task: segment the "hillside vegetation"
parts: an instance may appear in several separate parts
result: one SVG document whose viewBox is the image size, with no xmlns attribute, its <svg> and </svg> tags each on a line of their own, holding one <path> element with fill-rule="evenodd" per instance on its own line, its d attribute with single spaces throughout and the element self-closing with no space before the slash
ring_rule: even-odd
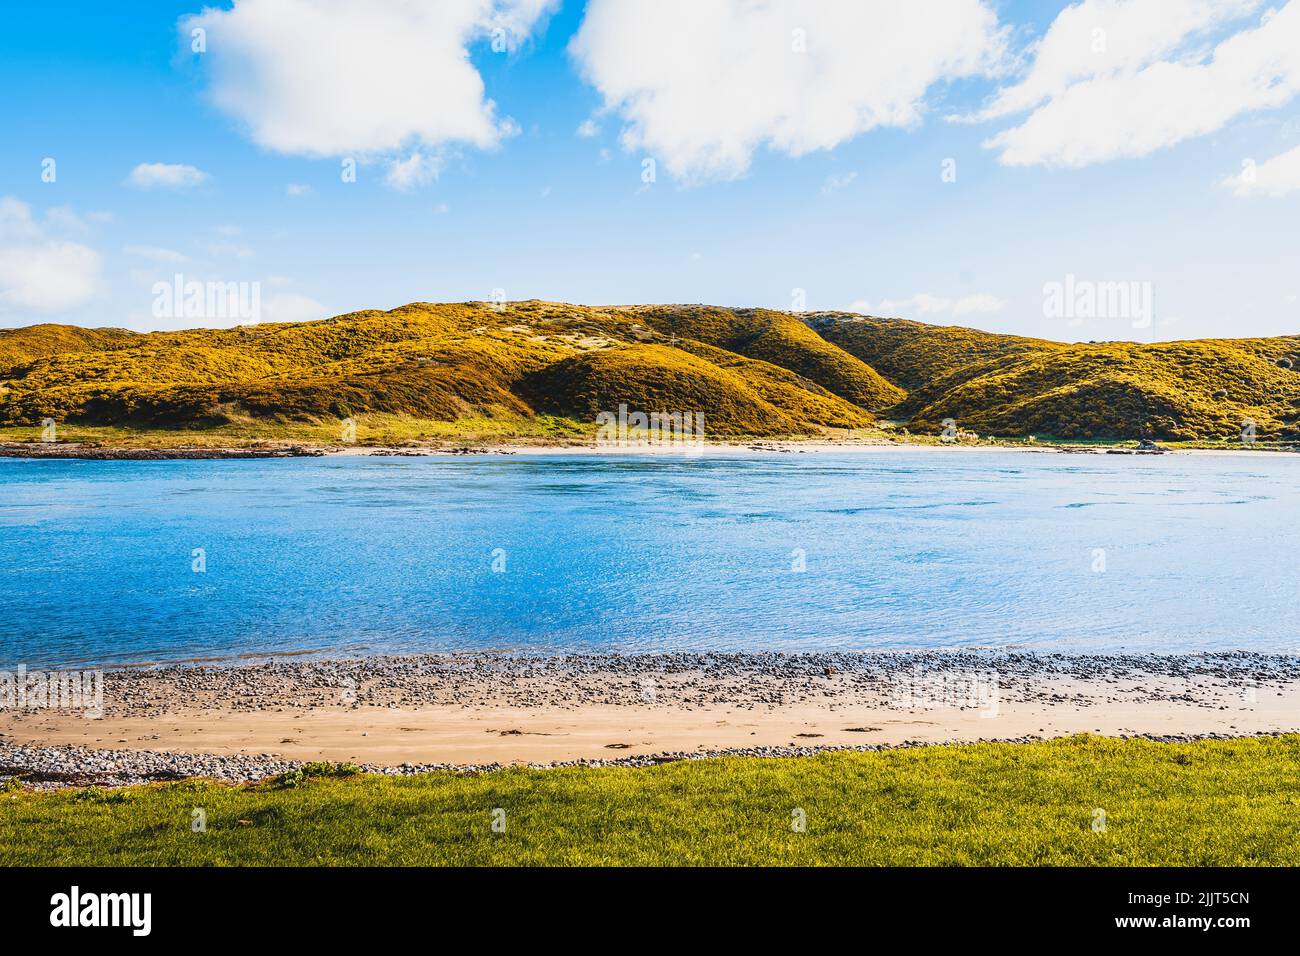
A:
<svg viewBox="0 0 1300 956">
<path fill-rule="evenodd" d="M 388 312 L 362 311 L 316 322 L 150 333 L 44 325 L 0 332 L 0 426 L 36 426 L 47 418 L 68 426 L 189 429 L 277 426 L 332 428 L 342 419 L 370 416 L 431 423 L 499 423 L 500 433 L 566 421 L 577 435 L 601 412 L 705 413 L 706 433 L 722 437 L 804 435 L 898 424 L 913 434 L 935 434 L 950 420 L 965 431 L 1010 438 L 1214 440 L 1236 438 L 1249 421 L 1259 438 L 1293 440 L 1300 435 L 1300 336 L 1145 344 L 1114 342 L 1071 344 L 843 313 L 791 314 L 766 310 L 692 306 L 587 307 L 527 300 L 519 303 L 414 303 Z"/>
</svg>

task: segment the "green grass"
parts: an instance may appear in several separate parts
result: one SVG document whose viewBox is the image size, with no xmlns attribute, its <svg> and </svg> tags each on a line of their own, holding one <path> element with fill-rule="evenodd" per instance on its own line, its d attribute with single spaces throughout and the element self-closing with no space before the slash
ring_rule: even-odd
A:
<svg viewBox="0 0 1300 956">
<path fill-rule="evenodd" d="M 886 865 L 1294 865 L 1300 862 L 1300 736 L 1177 744 L 1085 737 L 1041 743 L 950 746 L 774 760 L 737 758 L 675 763 L 648 769 L 509 770 L 474 776 L 439 773 L 407 778 L 325 776 L 245 788 L 191 782 L 122 789 L 0 795 L 0 865 L 289 865 L 404 864 L 410 865 L 837 864 Z M 190 829 L 195 807 L 206 812 L 206 833 Z M 495 808 L 505 809 L 505 833 L 491 829 Z M 793 810 L 806 813 L 806 832 L 792 830 Z M 1106 812 L 1105 832 L 1093 832 L 1095 809 Z"/>
<path fill-rule="evenodd" d="M 248 447 L 263 444 L 297 444 L 343 448 L 342 422 L 288 423 L 251 419 L 208 428 L 141 426 L 59 425 L 57 432 L 58 442 L 90 444 L 114 448 L 205 448 Z M 495 419 L 468 417 L 447 422 L 386 413 L 374 413 L 355 416 L 356 446 L 387 446 L 424 442 L 463 445 L 485 442 L 526 443 L 593 440 L 596 434 L 595 424 L 549 415 Z M 41 442 L 42 429 L 38 426 L 0 426 L 0 442 Z"/>
</svg>

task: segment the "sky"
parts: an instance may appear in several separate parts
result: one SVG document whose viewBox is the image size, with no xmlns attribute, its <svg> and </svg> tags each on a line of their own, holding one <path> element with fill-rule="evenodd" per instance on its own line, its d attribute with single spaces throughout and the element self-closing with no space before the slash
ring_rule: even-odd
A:
<svg viewBox="0 0 1300 956">
<path fill-rule="evenodd" d="M 154 0 L 139 4 L 8 4 L 0 31 L 0 328 L 50 322 L 147 330 L 309 319 L 418 301 L 546 299 L 596 305 L 658 302 L 866 312 L 1069 341 L 1300 334 L 1300 0 L 1085 0 L 1072 4 L 983 0 L 377 0 L 240 0 L 212 5 Z M 183 308 L 194 286 L 240 284 L 252 311 Z"/>
</svg>

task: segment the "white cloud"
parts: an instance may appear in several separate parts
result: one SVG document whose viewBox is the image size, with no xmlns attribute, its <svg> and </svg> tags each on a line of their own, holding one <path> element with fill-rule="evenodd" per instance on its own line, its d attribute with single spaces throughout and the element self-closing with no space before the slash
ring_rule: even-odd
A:
<svg viewBox="0 0 1300 956">
<path fill-rule="evenodd" d="M 954 304 L 952 299 L 937 296 L 927 293 L 918 293 L 914 296 L 904 299 L 884 299 L 874 309 L 883 314 L 899 314 L 908 313 L 931 314 L 951 312 Z"/>
<path fill-rule="evenodd" d="M 710 0 L 661 0 L 655 3 L 591 0 L 570 51 L 585 78 L 604 96 L 604 107 L 625 119 L 622 141 L 627 150 L 645 150 L 661 160 L 673 176 L 686 182 L 742 176 L 761 145 L 795 156 L 831 148 L 877 126 L 909 127 L 921 121 L 926 93 L 941 80 L 992 71 L 1003 53 L 1003 35 L 992 8 L 979 0 L 931 0 L 925 4 L 880 0 Z"/>
<path fill-rule="evenodd" d="M 1007 305 L 1007 301 L 987 293 L 977 293 L 960 298 L 953 305 L 952 312 L 955 318 L 967 314 L 989 314 L 1001 312 Z"/>
<path fill-rule="evenodd" d="M 45 217 L 48 224 L 54 229 L 81 234 L 87 233 L 90 229 L 88 224 L 68 206 L 61 206 L 48 209 Z"/>
<path fill-rule="evenodd" d="M 309 185 L 294 183 L 290 183 L 286 188 L 287 195 L 291 197 L 304 197 L 313 194 L 314 190 Z"/>
<path fill-rule="evenodd" d="M 592 119 L 588 118 L 578 125 L 576 132 L 577 135 L 584 138 L 591 138 L 597 136 L 600 131 L 598 124 Z"/>
<path fill-rule="evenodd" d="M 310 321 L 330 316 L 329 310 L 322 304 L 306 296 L 288 293 L 281 293 L 273 296 L 261 304 L 261 321 L 266 322 L 291 322 Z"/>
<path fill-rule="evenodd" d="M 1259 6 L 1259 0 L 1084 0 L 1062 10 L 1041 40 L 1031 47 L 1033 63 L 1022 81 L 1000 89 L 975 119 L 991 119 L 1029 110 L 1048 99 L 1062 94 L 1075 81 L 1135 71 L 1175 51 L 1188 37 L 1248 13 Z"/>
<path fill-rule="evenodd" d="M 903 299 L 885 299 L 873 305 L 865 300 L 857 300 L 850 305 L 849 311 L 872 315 L 909 317 L 922 316 L 936 316 L 956 318 L 967 314 L 991 314 L 1000 312 L 1008 305 L 1006 301 L 988 293 L 975 293 L 956 299 L 922 292 Z"/>
<path fill-rule="evenodd" d="M 1003 164 L 1078 167 L 1119 158 L 1144 156 L 1187 139 L 1213 132 L 1244 113 L 1282 106 L 1300 92 L 1300 1 L 1290 0 L 1282 9 L 1266 11 L 1257 23 L 1240 30 L 1208 50 L 1183 42 L 1197 39 L 1199 32 L 1239 15 L 1257 4 L 1228 0 L 1213 7 L 1184 0 L 1135 0 L 1116 13 L 1113 3 L 1087 3 L 1085 12 L 1070 7 L 1057 18 L 1066 21 L 1058 40 L 1053 40 L 1054 23 L 1038 52 L 1050 57 L 1040 71 L 1036 64 L 1025 81 L 998 94 L 984 115 L 1027 109 L 1043 100 L 1020 125 L 999 132 L 984 144 L 998 150 Z M 1108 48 L 1118 50 L 1087 70 L 1079 63 L 1077 48 L 1090 30 L 1085 13 L 1099 17 L 1105 10 L 1131 24 L 1129 32 L 1113 28 L 1106 33 Z M 1067 39 L 1072 46 L 1068 54 L 1055 52 Z M 1176 14 L 1169 23 L 1161 21 L 1167 7 Z"/>
<path fill-rule="evenodd" d="M 206 243 L 204 247 L 210 256 L 221 258 L 249 259 L 254 257 L 255 253 L 253 249 L 246 244 L 228 241 Z"/>
<path fill-rule="evenodd" d="M 191 29 L 206 29 L 208 49 L 201 59 L 209 71 L 211 100 L 240 122 L 254 142 L 276 152 L 311 156 L 390 155 L 417 144 L 429 149 L 453 142 L 491 148 L 508 132 L 469 57 L 468 45 L 479 40 L 498 41 L 505 50 L 517 48 L 555 1 L 551 0 L 238 0 L 230 10 L 208 9 L 182 20 L 179 28 L 187 44 Z"/>
<path fill-rule="evenodd" d="M 187 261 L 188 257 L 178 251 L 160 247 L 144 245 L 128 245 L 122 250 L 125 254 L 161 263 L 182 263 Z"/>
<path fill-rule="evenodd" d="M 512 52 L 518 48 L 553 9 L 559 6 L 560 0 L 499 0 L 494 4 L 487 4 L 493 8 L 487 17 L 488 29 L 494 40 L 504 43 L 506 49 Z"/>
<path fill-rule="evenodd" d="M 31 239 L 40 237 L 44 231 L 41 225 L 32 218 L 29 205 L 11 196 L 2 196 L 0 200 L 0 240 Z"/>
<path fill-rule="evenodd" d="M 129 175 L 127 180 L 128 184 L 142 189 L 161 188 L 185 188 L 198 185 L 210 178 L 207 173 L 191 165 L 181 164 L 143 163 L 136 166 Z"/>
<path fill-rule="evenodd" d="M 414 150 L 406 160 L 394 160 L 390 162 L 385 181 L 388 185 L 400 190 L 408 190 L 417 186 L 426 185 L 438 179 L 446 162 L 441 155 L 426 155 Z"/>
<path fill-rule="evenodd" d="M 96 291 L 100 261 L 99 253 L 90 248 L 74 242 L 51 240 L 35 246 L 19 247 L 0 247 L 0 311 L 29 310 L 40 312 L 60 312 L 89 301 Z"/>
<path fill-rule="evenodd" d="M 852 171 L 842 174 L 832 174 L 827 176 L 822 185 L 821 191 L 824 195 L 828 195 L 851 184 L 856 179 L 857 175 L 856 171 Z"/>
<path fill-rule="evenodd" d="M 1240 173 L 1226 178 L 1223 182 L 1224 186 L 1231 189 L 1235 195 L 1243 198 L 1256 196 L 1281 197 L 1300 190 L 1300 147 L 1296 147 L 1258 165 L 1249 160 Z"/>
<path fill-rule="evenodd" d="M 28 205 L 12 197 L 0 197 L 0 312 L 59 312 L 88 302 L 99 289 L 100 254 L 88 246 L 61 238 L 50 231 L 59 227 L 60 216 L 43 224 L 33 219 Z"/>
</svg>

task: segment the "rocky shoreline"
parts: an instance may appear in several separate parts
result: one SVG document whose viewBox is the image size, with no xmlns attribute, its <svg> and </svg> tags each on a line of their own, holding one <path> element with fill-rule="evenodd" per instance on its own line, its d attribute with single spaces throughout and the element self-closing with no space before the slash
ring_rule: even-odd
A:
<svg viewBox="0 0 1300 956">
<path fill-rule="evenodd" d="M 123 460 L 199 460 L 260 459 L 310 457 L 322 457 L 327 453 L 321 448 L 302 446 L 255 448 L 155 448 L 109 447 L 56 442 L 32 442 L 28 443 L 0 443 L 0 457 L 35 459 Z"/>
<path fill-rule="evenodd" d="M 472 715 L 509 713 L 514 723 L 528 728 L 529 714 L 633 713 L 653 724 L 684 714 L 779 714 L 812 707 L 837 715 L 840 728 L 856 713 L 890 714 L 899 691 L 931 693 L 937 687 L 993 685 L 1006 705 L 1100 715 L 1136 704 L 1179 707 L 1185 713 L 1241 712 L 1241 701 L 1280 698 L 1300 684 L 1300 656 L 1248 653 L 1080 655 L 990 651 L 782 653 L 698 653 L 550 655 L 474 652 L 343 659 L 276 658 L 254 662 L 175 664 L 117 668 L 104 672 L 103 717 L 160 729 L 177 714 L 298 721 L 323 711 L 349 720 L 393 713 L 401 721 L 425 708 Z M 287 772 L 309 762 L 274 752 L 175 752 L 150 746 L 147 729 L 128 750 L 0 735 L 0 780 L 17 777 L 27 787 L 112 786 L 200 777 L 245 784 Z M 676 760 L 726 756 L 795 757 L 842 750 L 865 751 L 979 740 L 1017 742 L 1045 739 L 1038 719 L 1016 731 L 1013 724 L 975 724 L 980 736 L 915 738 L 911 736 L 862 743 L 789 741 L 789 745 L 715 746 L 546 761 L 512 760 L 532 766 L 650 766 Z M 1160 733 L 1111 729 L 1116 736 L 1172 741 L 1280 734 L 1300 729 L 1300 716 L 1266 730 L 1221 716 L 1221 730 Z M 362 759 L 356 761 L 367 773 L 408 774 L 441 770 L 476 774 L 502 768 L 503 761 L 404 760 L 387 763 Z M 960 711 L 979 709 L 979 700 L 942 701 Z M 879 726 L 853 726 L 844 737 L 865 736 Z M 536 733 L 529 730 L 489 730 L 497 735 Z M 822 737 L 791 731 L 786 737 Z"/>
<path fill-rule="evenodd" d="M 405 457 L 540 454 L 637 454 L 664 456 L 680 453 L 671 447 L 639 446 L 599 446 L 590 441 L 522 442 L 510 443 L 411 443 L 396 445 L 318 445 L 298 443 L 269 443 L 237 447 L 205 447 L 201 446 L 145 447 L 116 446 L 91 442 L 0 442 L 0 458 L 108 460 L 197 460 L 264 459 L 337 456 Z M 792 439 L 711 441 L 705 450 L 719 454 L 762 452 L 774 454 L 903 451 L 1013 451 L 1037 454 L 1061 453 L 1074 455 L 1231 454 L 1270 452 L 1293 453 L 1300 450 L 1297 446 L 1278 447 L 1136 448 L 1119 444 L 1089 445 L 1028 444 L 1023 442 L 935 443 L 896 441 L 876 438 L 844 440 L 822 439 Z"/>
<path fill-rule="evenodd" d="M 986 650 L 907 652 L 720 652 L 556 654 L 481 652 L 388 655 L 359 658 L 272 658 L 257 662 L 181 664 L 117 668 L 105 672 L 105 715 L 163 713 L 178 697 L 191 706 L 251 711 L 329 705 L 396 707 L 418 704 L 451 704 L 465 708 L 485 706 L 521 707 L 646 704 L 678 708 L 720 703 L 781 706 L 834 692 L 839 696 L 887 693 L 899 680 L 929 675 L 964 676 L 995 675 L 1002 689 L 1022 696 L 1051 695 L 1043 679 L 1063 675 L 1091 684 L 1103 698 L 1108 682 L 1147 677 L 1186 681 L 1210 677 L 1230 689 L 1300 679 L 1300 656 L 1246 652 L 1090 655 Z M 1150 692 L 1158 698 L 1169 692 L 1153 687 Z"/>
</svg>

